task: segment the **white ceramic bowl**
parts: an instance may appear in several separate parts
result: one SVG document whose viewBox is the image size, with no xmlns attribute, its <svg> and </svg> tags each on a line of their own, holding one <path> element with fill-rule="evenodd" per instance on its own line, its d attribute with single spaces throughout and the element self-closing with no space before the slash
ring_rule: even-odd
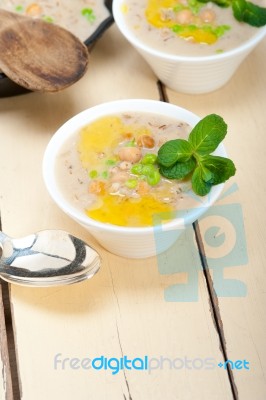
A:
<svg viewBox="0 0 266 400">
<path fill-rule="evenodd" d="M 156 227 L 122 227 L 96 221 L 90 218 L 84 213 L 78 210 L 71 204 L 66 199 L 60 190 L 55 177 L 55 165 L 58 154 L 64 142 L 69 140 L 70 137 L 76 135 L 78 130 L 85 125 L 103 116 L 115 114 L 123 112 L 142 112 L 155 113 L 187 122 L 193 127 L 200 119 L 199 117 L 187 110 L 171 104 L 153 100 L 135 99 L 109 102 L 101 104 L 86 110 L 76 115 L 59 128 L 50 141 L 45 152 L 43 162 L 43 174 L 45 183 L 50 195 L 58 206 L 68 215 L 90 232 L 104 248 L 117 255 L 130 258 L 146 258 L 163 252 L 173 245 L 185 227 L 193 222 L 201 216 L 215 201 L 221 192 L 223 185 L 218 185 L 213 187 L 209 195 L 203 198 L 198 197 L 198 206 L 187 211 L 184 218 L 176 218 L 162 225 L 160 224 Z M 223 145 L 221 144 L 216 151 L 216 154 L 224 156 L 226 155 Z"/>
<path fill-rule="evenodd" d="M 228 82 L 242 62 L 248 55 L 266 35 L 266 26 L 257 30 L 256 34 L 249 40 L 245 42 L 240 46 L 229 51 L 215 55 L 198 57 L 173 55 L 162 52 L 150 47 L 139 40 L 132 32 L 126 24 L 123 12 L 121 7 L 125 0 L 113 0 L 113 13 L 115 21 L 119 29 L 124 36 L 143 57 L 150 66 L 156 75 L 165 85 L 174 90 L 179 92 L 191 94 L 201 94 L 211 92 L 223 86 Z"/>
</svg>

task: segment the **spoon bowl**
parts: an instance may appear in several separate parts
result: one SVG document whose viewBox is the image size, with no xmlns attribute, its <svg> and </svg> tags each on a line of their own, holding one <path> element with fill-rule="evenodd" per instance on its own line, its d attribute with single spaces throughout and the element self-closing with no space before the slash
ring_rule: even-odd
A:
<svg viewBox="0 0 266 400">
<path fill-rule="evenodd" d="M 62 230 L 46 230 L 18 239 L 14 239 L 0 232 L 0 277 L 8 282 L 28 286 L 43 287 L 64 285 L 79 282 L 92 277 L 99 270 L 101 262 L 100 256 L 96 251 L 81 240 Z"/>
<path fill-rule="evenodd" d="M 89 53 L 85 44 L 80 41 L 77 37 L 67 30 L 57 25 L 46 22 L 40 19 L 27 17 L 1 9 L 0 10 L 0 69 L 13 81 L 19 85 L 33 91 L 50 92 L 56 92 L 66 88 L 79 80 L 87 70 L 89 57 Z"/>
</svg>

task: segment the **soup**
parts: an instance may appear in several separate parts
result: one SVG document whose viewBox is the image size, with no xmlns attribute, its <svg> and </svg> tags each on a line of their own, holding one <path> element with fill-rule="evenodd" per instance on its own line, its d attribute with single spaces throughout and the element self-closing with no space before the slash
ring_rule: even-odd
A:
<svg viewBox="0 0 266 400">
<path fill-rule="evenodd" d="M 132 112 L 103 117 L 85 126 L 72 137 L 61 149 L 57 158 L 56 177 L 59 187 L 67 201 L 90 217 L 98 221 L 126 227 L 140 227 L 153 225 L 155 215 L 162 212 L 170 212 L 195 206 L 196 202 L 189 193 L 191 186 L 190 181 L 168 180 L 160 175 L 156 161 L 157 153 L 161 145 L 169 140 L 179 138 L 187 138 L 191 129 L 187 123 L 158 115 Z"/>
<path fill-rule="evenodd" d="M 80 40 L 85 41 L 110 14 L 104 4 L 103 0 L 59 0 L 55 1 L 47 0 L 40 0 L 33 2 L 29 0 L 0 0 L 0 7 L 9 11 L 18 13 L 35 18 L 41 18 L 49 22 L 57 24 L 75 34 Z"/>
<path fill-rule="evenodd" d="M 206 56 L 225 52 L 238 46 L 253 36 L 258 29 L 247 24 L 238 22 L 234 17 L 231 7 L 225 8 L 220 7 L 213 3 L 201 3 L 196 0 L 125 0 L 123 4 L 123 12 L 127 25 L 136 37 L 138 39 L 145 44 L 161 51 L 172 54 L 187 56 Z M 260 6 L 265 5 L 265 1 L 257 1 Z"/>
</svg>

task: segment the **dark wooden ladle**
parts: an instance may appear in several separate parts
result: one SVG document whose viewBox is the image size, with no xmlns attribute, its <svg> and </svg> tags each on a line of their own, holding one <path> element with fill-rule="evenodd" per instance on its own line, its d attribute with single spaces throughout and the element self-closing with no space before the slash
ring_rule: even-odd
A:
<svg viewBox="0 0 266 400">
<path fill-rule="evenodd" d="M 50 92 L 56 92 L 65 88 L 71 85 L 80 79 L 84 74 L 88 66 L 89 54 L 87 47 L 76 37 L 68 31 L 54 24 L 46 22 L 40 19 L 27 17 L 0 9 L 0 69 L 12 80 L 21 86 L 33 91 Z"/>
</svg>

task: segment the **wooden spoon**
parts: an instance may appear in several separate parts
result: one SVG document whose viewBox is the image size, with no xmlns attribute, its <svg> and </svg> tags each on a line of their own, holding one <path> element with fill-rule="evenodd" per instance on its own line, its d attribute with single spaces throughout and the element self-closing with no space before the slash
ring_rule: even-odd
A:
<svg viewBox="0 0 266 400">
<path fill-rule="evenodd" d="M 89 55 L 87 47 L 76 37 L 68 31 L 54 24 L 46 22 L 40 19 L 34 19 L 0 9 L 0 69 L 12 80 L 16 83 L 32 91 L 51 92 L 55 92 L 64 89 L 79 80 L 84 74 L 87 68 Z"/>
</svg>

